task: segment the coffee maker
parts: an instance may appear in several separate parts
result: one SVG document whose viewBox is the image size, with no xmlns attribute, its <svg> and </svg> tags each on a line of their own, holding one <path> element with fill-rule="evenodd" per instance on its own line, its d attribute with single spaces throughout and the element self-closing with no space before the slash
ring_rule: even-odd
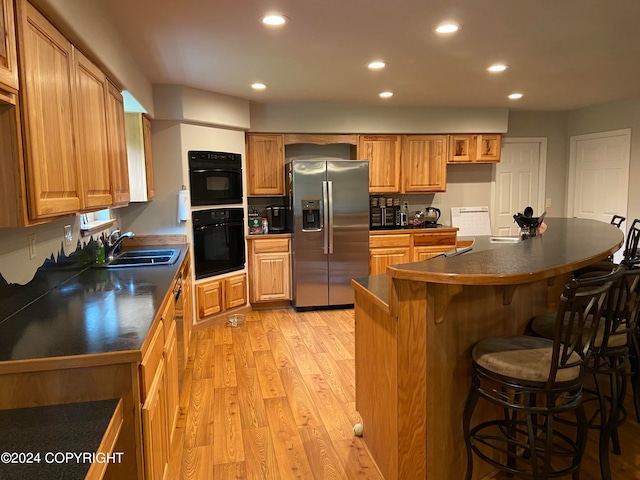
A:
<svg viewBox="0 0 640 480">
<path fill-rule="evenodd" d="M 286 207 L 282 206 L 276 206 L 272 205 L 267 207 L 266 210 L 267 218 L 269 227 L 269 231 L 275 233 L 282 232 L 286 231 Z"/>
</svg>

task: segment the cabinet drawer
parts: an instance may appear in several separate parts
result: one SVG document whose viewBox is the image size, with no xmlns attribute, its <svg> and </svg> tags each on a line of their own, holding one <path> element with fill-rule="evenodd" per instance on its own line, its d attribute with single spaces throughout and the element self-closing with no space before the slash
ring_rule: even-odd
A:
<svg viewBox="0 0 640 480">
<path fill-rule="evenodd" d="M 163 321 L 158 321 L 149 334 L 151 340 L 143 357 L 140 368 L 141 374 L 141 402 L 144 402 L 150 390 L 157 369 L 162 359 L 163 355 L 165 340 Z"/>
<path fill-rule="evenodd" d="M 411 247 L 411 234 L 392 234 L 386 235 L 370 235 L 370 248 L 391 247 Z"/>
<path fill-rule="evenodd" d="M 253 240 L 253 254 L 268 253 L 288 253 L 290 249 L 290 238 L 283 238 L 281 239 L 267 239 Z"/>
<path fill-rule="evenodd" d="M 451 246 L 451 248 L 454 248 L 456 244 L 456 231 L 452 232 L 444 232 L 422 233 L 416 233 L 413 238 L 414 242 L 414 246 Z"/>
</svg>

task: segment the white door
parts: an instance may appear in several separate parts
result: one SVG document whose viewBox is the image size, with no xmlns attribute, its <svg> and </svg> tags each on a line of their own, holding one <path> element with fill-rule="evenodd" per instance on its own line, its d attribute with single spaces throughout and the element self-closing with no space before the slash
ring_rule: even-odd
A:
<svg viewBox="0 0 640 480">
<path fill-rule="evenodd" d="M 627 216 L 630 148 L 630 129 L 612 131 L 586 135 L 572 136 L 570 140 L 570 153 L 568 203 L 567 216 L 594 219 L 609 223 L 614 215 Z M 616 256 L 616 261 L 621 259 L 621 251 Z M 626 222 L 620 227 L 625 230 Z"/>
<path fill-rule="evenodd" d="M 492 192 L 492 234 L 502 236 L 518 236 L 519 228 L 514 222 L 513 215 L 524 210 L 528 205 L 534 209 L 534 215 L 537 216 L 543 213 L 543 205 L 546 169 L 546 138 L 504 138 L 502 148 L 500 162 L 495 165 Z"/>
</svg>

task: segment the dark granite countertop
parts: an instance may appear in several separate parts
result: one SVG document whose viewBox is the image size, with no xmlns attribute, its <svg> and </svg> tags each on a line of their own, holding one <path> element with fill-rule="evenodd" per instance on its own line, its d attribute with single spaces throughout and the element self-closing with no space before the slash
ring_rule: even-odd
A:
<svg viewBox="0 0 640 480">
<path fill-rule="evenodd" d="M 86 453 L 91 454 L 97 451 L 118 404 L 118 398 L 98 401 L 5 410 L 0 410 L 0 452 L 3 456 L 0 466 L 0 479 L 5 480 L 80 480 L 85 478 L 92 463 L 92 457 L 75 457 L 68 460 L 64 456 L 67 452 L 79 455 Z"/>
<path fill-rule="evenodd" d="M 425 262 L 388 266 L 387 273 L 394 278 L 446 284 L 477 285 L 504 285 L 525 283 L 555 276 L 582 268 L 606 257 L 617 250 L 622 244 L 624 239 L 623 232 L 610 224 L 596 220 L 573 218 L 546 218 L 547 229 L 544 233 L 520 242 L 511 244 L 497 243 L 490 243 L 488 238 L 477 238 L 469 252 L 449 258 L 437 257 Z"/>
<path fill-rule="evenodd" d="M 106 269 L 90 267 L 71 272 L 67 279 L 56 285 L 33 301 L 7 317 L 0 324 L 0 361 L 21 360 L 139 350 L 183 260 L 187 245 L 163 245 L 162 248 L 178 248 L 182 253 L 173 265 Z M 151 245 L 142 248 L 155 248 Z"/>
</svg>

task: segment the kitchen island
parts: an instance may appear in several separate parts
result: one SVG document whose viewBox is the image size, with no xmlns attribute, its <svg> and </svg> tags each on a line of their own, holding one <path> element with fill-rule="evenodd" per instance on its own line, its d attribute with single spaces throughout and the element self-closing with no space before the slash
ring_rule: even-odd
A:
<svg viewBox="0 0 640 480">
<path fill-rule="evenodd" d="M 488 238 L 477 238 L 470 252 L 448 258 L 440 257 L 422 262 L 388 266 L 386 274 L 354 280 L 355 298 L 355 331 L 356 407 L 363 420 L 365 442 L 386 480 L 417 479 L 442 480 L 465 478 L 466 457 L 462 429 L 462 413 L 471 378 L 471 349 L 476 342 L 489 335 L 521 335 L 530 317 L 557 309 L 560 293 L 574 271 L 604 259 L 623 244 L 623 232 L 608 224 L 592 220 L 551 218 L 546 220 L 549 229 L 543 234 L 515 244 L 490 243 Z M 473 478 L 480 479 L 491 473 L 487 465 L 477 461 Z M 475 423 L 494 414 L 486 408 L 473 418 Z"/>
</svg>

